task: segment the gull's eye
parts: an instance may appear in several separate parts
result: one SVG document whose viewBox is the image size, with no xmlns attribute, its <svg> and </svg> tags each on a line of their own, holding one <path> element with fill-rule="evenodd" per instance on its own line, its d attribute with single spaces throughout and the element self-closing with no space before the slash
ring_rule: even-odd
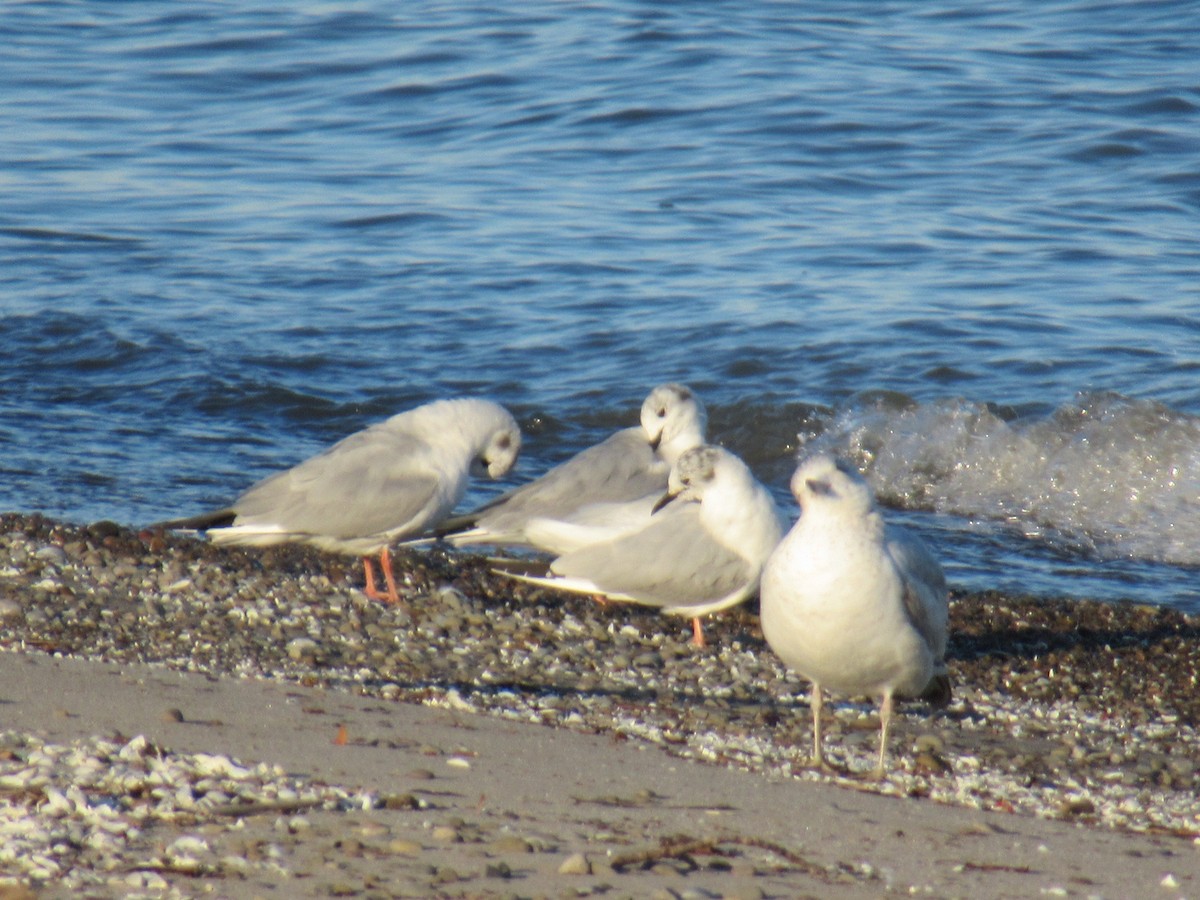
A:
<svg viewBox="0 0 1200 900">
<path fill-rule="evenodd" d="M 509 449 L 511 445 L 511 438 L 506 434 L 499 437 L 497 445 L 500 449 L 505 450 Z"/>
<path fill-rule="evenodd" d="M 664 418 L 666 415 L 666 410 L 663 406 L 657 409 L 656 414 L 658 418 Z"/>
<path fill-rule="evenodd" d="M 819 496 L 833 496 L 835 492 L 829 482 L 821 479 L 807 479 L 806 485 L 812 494 Z"/>
</svg>

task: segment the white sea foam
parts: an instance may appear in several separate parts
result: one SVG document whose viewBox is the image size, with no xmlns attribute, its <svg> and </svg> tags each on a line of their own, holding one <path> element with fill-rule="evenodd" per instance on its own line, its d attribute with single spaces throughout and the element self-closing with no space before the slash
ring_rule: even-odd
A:
<svg viewBox="0 0 1200 900">
<path fill-rule="evenodd" d="M 1000 521 L 1034 539 L 1106 558 L 1135 558 L 1177 564 L 1200 564 L 1200 516 L 1195 515 L 1200 494 L 1200 420 L 1154 402 L 1094 393 L 1045 415 L 1007 416 L 984 404 L 958 399 L 918 405 L 895 397 L 840 414 L 812 445 L 844 455 L 863 467 L 874 490 L 885 503 Z"/>
</svg>

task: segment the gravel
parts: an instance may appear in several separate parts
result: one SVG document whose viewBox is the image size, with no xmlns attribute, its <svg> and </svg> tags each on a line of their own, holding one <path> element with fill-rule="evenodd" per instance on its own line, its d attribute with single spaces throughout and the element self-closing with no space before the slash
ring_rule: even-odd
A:
<svg viewBox="0 0 1200 900">
<path fill-rule="evenodd" d="M 453 708 L 655 744 L 680 757 L 810 780 L 836 780 L 860 790 L 1196 840 L 1200 834 L 1200 689 L 1200 620 L 1166 608 L 980 594 L 952 596 L 949 662 L 956 699 L 935 713 L 920 703 L 902 704 L 895 722 L 891 770 L 884 781 L 869 780 L 879 725 L 874 703 L 861 697 L 832 703 L 825 746 L 842 774 L 819 773 L 804 765 L 810 739 L 806 687 L 765 647 L 753 604 L 719 615 L 706 625 L 709 647 L 693 648 L 687 623 L 636 607 L 597 603 L 508 581 L 491 573 L 486 559 L 437 549 L 396 554 L 396 569 L 409 612 L 365 599 L 358 587 L 359 562 L 295 547 L 256 551 L 220 548 L 190 537 L 131 531 L 106 522 L 80 527 L 30 515 L 0 516 L 0 647 L 115 662 L 150 662 L 185 671 L 279 679 L 401 702 Z M 27 878 L 85 886 L 103 883 L 148 890 L 177 867 L 270 866 L 271 852 L 220 854 L 196 836 L 176 846 L 149 848 L 138 843 L 148 820 L 206 816 L 240 803 L 280 804 L 280 834 L 305 827 L 304 810 L 369 810 L 387 799 L 289 779 L 281 772 L 224 758 L 175 754 L 136 738 L 51 746 L 30 735 L 5 732 L 0 744 L 0 868 L 22 865 Z"/>
</svg>

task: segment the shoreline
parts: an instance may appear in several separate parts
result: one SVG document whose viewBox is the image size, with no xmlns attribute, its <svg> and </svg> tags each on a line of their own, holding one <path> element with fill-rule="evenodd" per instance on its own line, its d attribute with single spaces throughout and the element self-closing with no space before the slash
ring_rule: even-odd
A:
<svg viewBox="0 0 1200 900">
<path fill-rule="evenodd" d="M 149 678 L 213 679 L 236 695 L 268 689 L 319 692 L 325 705 L 365 705 L 353 714 L 396 719 L 449 717 L 477 731 L 550 734 L 524 738 L 536 745 L 590 742 L 595 756 L 634 757 L 631 772 L 655 760 L 644 802 L 611 809 L 646 821 L 634 841 L 609 845 L 594 861 L 657 845 L 653 835 L 670 836 L 655 784 L 668 768 L 687 773 L 688 793 L 728 777 L 761 795 L 772 817 L 788 816 L 783 806 L 832 792 L 831 809 L 859 799 L 902 830 L 966 821 L 978 843 L 1058 829 L 1092 843 L 1138 844 L 1145 868 L 1110 853 L 1084 867 L 1095 887 L 1061 885 L 1068 895 L 1123 893 L 1114 879 L 1137 876 L 1137 890 L 1164 896 L 1194 896 L 1200 888 L 1199 698 L 1200 619 L 1162 608 L 980 595 L 952 595 L 950 661 L 956 696 L 949 709 L 932 715 L 922 704 L 901 704 L 892 745 L 894 769 L 883 783 L 819 774 L 800 767 L 809 739 L 804 684 L 784 671 L 762 641 L 753 607 L 710 618 L 708 649 L 687 644 L 687 623 L 635 607 L 605 606 L 503 581 L 479 557 L 436 551 L 398 554 L 397 570 L 416 619 L 360 595 L 358 562 L 293 547 L 261 552 L 221 548 L 188 537 L 138 533 L 103 523 L 85 528 L 11 513 L 0 522 L 0 647 L 5 665 L 87 667 L 162 672 Z M 886 885 L 856 865 L 854 854 L 818 854 L 814 870 L 779 868 L 779 856 L 744 843 L 693 847 L 690 861 L 724 859 L 731 867 L 653 872 L 685 863 L 652 857 L 633 877 L 628 866 L 603 876 L 615 890 L 640 895 L 653 877 L 682 888 L 715 880 L 760 896 L 788 896 L 793 888 L 848 897 L 918 887 L 922 871 L 902 862 L 913 848 L 880 835 L 871 850 L 888 864 L 867 862 L 869 872 L 892 872 Z M 960 871 L 938 869 L 934 893 L 992 893 L 1005 877 L 1029 890 L 1032 873 L 1049 873 L 1070 860 L 978 863 L 959 853 Z M 826 742 L 834 757 L 856 770 L 870 768 L 877 725 L 874 704 L 836 701 Z M 445 896 L 539 896 L 581 886 L 576 875 L 542 871 L 492 884 L 483 863 L 479 876 L 437 888 Z M 347 742 L 355 751 L 405 752 L 370 734 L 380 727 L 349 718 Z M 416 858 L 478 854 L 480 841 L 431 842 L 431 831 Z M 774 848 L 808 858 L 812 847 L 801 833 L 776 822 Z M 570 794 L 557 797 L 559 826 L 583 814 Z M 49 734 L 72 732 L 49 710 L 30 722 Z M 616 796 L 598 775 L 582 790 L 585 797 Z M 718 818 L 748 814 L 738 803 L 720 800 Z M 482 795 L 499 796 L 512 787 L 491 779 Z M 290 753 L 285 735 L 263 749 Z M 678 821 L 706 822 L 694 809 Z M 526 765 L 525 777 L 537 780 L 537 762 Z M 334 747 L 326 724 L 321 747 Z"/>
</svg>

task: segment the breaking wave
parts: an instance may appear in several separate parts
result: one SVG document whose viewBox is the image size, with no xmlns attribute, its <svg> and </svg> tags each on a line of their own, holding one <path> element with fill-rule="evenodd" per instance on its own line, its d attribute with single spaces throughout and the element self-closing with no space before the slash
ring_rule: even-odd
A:
<svg viewBox="0 0 1200 900">
<path fill-rule="evenodd" d="M 918 404 L 901 395 L 878 396 L 840 412 L 800 453 L 821 449 L 839 453 L 860 466 L 885 504 L 992 521 L 1054 547 L 1107 559 L 1128 558 L 1184 565 L 1200 565 L 1200 419 L 1155 402 L 1102 393 L 1079 395 L 1073 403 L 1043 414 L 1024 414 L 962 399 Z"/>
</svg>

